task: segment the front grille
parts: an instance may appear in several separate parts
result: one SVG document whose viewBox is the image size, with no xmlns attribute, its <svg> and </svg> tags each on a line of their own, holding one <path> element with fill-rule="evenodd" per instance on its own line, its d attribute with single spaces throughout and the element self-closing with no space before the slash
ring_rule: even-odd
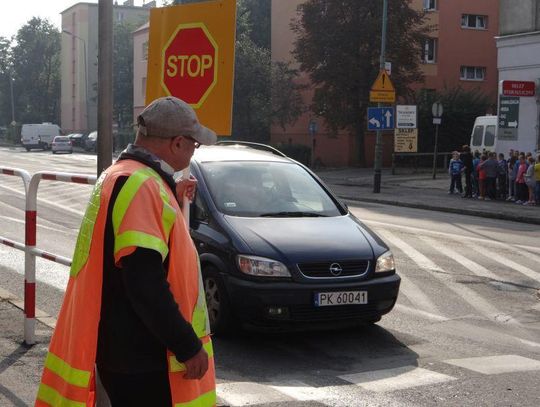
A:
<svg viewBox="0 0 540 407">
<path fill-rule="evenodd" d="M 302 263 L 298 264 L 298 268 L 303 275 L 309 278 L 330 278 L 353 277 L 358 277 L 363 275 L 369 270 L 369 260 L 357 260 L 353 261 L 346 261 L 307 263 Z M 331 266 L 336 264 L 340 266 L 342 270 L 339 275 L 332 274 L 330 270 Z"/>
</svg>

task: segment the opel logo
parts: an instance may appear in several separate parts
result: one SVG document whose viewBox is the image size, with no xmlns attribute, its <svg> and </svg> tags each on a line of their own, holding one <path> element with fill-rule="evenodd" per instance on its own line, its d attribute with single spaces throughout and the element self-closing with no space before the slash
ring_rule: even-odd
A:
<svg viewBox="0 0 540 407">
<path fill-rule="evenodd" d="M 330 266 L 329 270 L 330 272 L 333 276 L 340 276 L 343 270 L 339 263 L 332 263 Z"/>
</svg>

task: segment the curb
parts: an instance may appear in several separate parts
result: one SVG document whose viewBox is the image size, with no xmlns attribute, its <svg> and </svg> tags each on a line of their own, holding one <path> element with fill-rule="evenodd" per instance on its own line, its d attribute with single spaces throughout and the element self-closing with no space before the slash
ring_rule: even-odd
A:
<svg viewBox="0 0 540 407">
<path fill-rule="evenodd" d="M 496 219 L 531 224 L 536 224 L 540 225 L 540 219 L 533 218 L 525 216 L 502 214 L 504 213 L 494 213 L 482 211 L 478 211 L 469 209 L 459 209 L 447 207 L 441 207 L 418 203 L 403 202 L 371 198 L 364 198 L 352 197 L 344 195 L 338 195 L 339 197 L 348 201 L 357 202 L 362 202 L 375 203 L 396 206 L 427 210 L 450 213 L 472 216 Z"/>
<path fill-rule="evenodd" d="M 0 301 L 5 301 L 24 312 L 24 300 L 17 298 L 17 296 L 6 290 L 0 287 Z M 56 326 L 57 322 L 56 318 L 49 315 L 36 307 L 35 312 L 35 319 L 49 328 L 54 330 Z"/>
</svg>

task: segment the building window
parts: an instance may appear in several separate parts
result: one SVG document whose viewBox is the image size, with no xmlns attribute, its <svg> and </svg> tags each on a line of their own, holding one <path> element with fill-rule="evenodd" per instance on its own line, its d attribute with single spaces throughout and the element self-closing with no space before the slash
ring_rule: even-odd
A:
<svg viewBox="0 0 540 407">
<path fill-rule="evenodd" d="M 463 80 L 480 81 L 485 80 L 486 72 L 486 68 L 484 67 L 461 66 L 460 73 L 460 79 Z"/>
<path fill-rule="evenodd" d="M 433 38 L 428 38 L 425 42 L 424 47 L 422 51 L 422 62 L 427 63 L 435 63 L 436 61 L 437 49 L 437 39 Z"/>
<path fill-rule="evenodd" d="M 147 60 L 148 58 L 148 41 L 147 41 L 142 44 L 142 54 L 143 60 Z"/>
<path fill-rule="evenodd" d="M 424 10 L 431 11 L 437 10 L 437 0 L 423 0 L 424 7 L 423 5 Z"/>
<path fill-rule="evenodd" d="M 482 29 L 486 29 L 487 27 L 487 16 L 483 15 L 463 14 L 462 17 L 461 24 L 462 28 Z"/>
</svg>

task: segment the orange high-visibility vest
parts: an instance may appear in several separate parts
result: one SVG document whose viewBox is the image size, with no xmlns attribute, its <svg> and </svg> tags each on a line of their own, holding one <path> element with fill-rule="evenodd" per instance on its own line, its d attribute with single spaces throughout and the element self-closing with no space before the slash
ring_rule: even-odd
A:
<svg viewBox="0 0 540 407">
<path fill-rule="evenodd" d="M 190 407 L 214 406 L 216 402 L 215 371 L 208 318 L 197 252 L 191 239 L 173 192 L 156 171 L 134 160 L 120 160 L 104 172 L 97 181 L 84 216 L 78 237 L 66 293 L 51 342 L 37 396 L 36 406 L 95 406 L 95 368 L 102 293 L 104 236 L 110 198 L 116 181 L 121 176 L 129 176 L 114 203 L 112 214 L 115 263 L 120 264 L 121 258 L 130 254 L 138 247 L 154 249 L 160 253 L 163 261 L 169 255 L 168 281 L 173 295 L 184 318 L 191 323 L 209 357 L 209 368 L 202 380 L 187 380 L 183 378 L 185 366 L 177 360 L 171 352 L 167 351 L 169 378 L 173 406 Z"/>
</svg>

